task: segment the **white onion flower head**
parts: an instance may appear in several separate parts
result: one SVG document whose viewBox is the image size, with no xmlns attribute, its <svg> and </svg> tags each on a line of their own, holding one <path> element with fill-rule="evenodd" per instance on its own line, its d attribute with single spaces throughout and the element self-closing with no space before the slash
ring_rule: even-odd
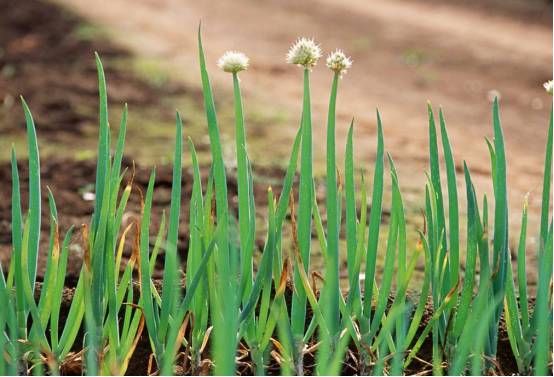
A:
<svg viewBox="0 0 554 377">
<path fill-rule="evenodd" d="M 236 73 L 247 69 L 249 65 L 249 58 L 244 54 L 240 52 L 234 51 L 227 51 L 222 55 L 217 64 L 219 68 L 226 72 L 232 73 Z"/>
<path fill-rule="evenodd" d="M 302 37 L 297 40 L 291 47 L 287 55 L 287 63 L 298 65 L 308 69 L 316 65 L 319 59 L 322 55 L 320 47 L 314 40 Z"/>
<path fill-rule="evenodd" d="M 346 56 L 342 50 L 338 49 L 333 52 L 328 56 L 326 61 L 327 67 L 336 73 L 342 75 L 346 73 L 348 69 L 352 66 L 352 62 L 351 58 Z"/>
<path fill-rule="evenodd" d="M 553 80 L 549 80 L 543 84 L 543 86 L 548 94 L 552 95 L 554 90 L 554 84 Z"/>
</svg>

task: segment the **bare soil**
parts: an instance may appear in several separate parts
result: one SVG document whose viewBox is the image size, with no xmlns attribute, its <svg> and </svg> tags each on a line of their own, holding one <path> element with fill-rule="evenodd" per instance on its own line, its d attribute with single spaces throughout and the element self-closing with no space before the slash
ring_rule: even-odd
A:
<svg viewBox="0 0 554 377">
<path fill-rule="evenodd" d="M 42 229 L 38 270 L 37 274 L 40 282 L 45 271 L 49 244 L 50 214 L 48 208 L 48 194 L 46 188 L 50 189 L 55 199 L 58 212 L 60 236 L 62 240 L 69 228 L 74 225 L 75 229 L 70 245 L 69 261 L 67 269 L 69 287 L 76 282 L 82 265 L 83 245 L 79 228 L 84 224 L 88 225 L 93 211 L 93 201 L 87 198 L 94 190 L 96 160 L 75 161 L 67 159 L 56 160 L 51 158 L 41 163 L 42 205 Z M 151 224 L 151 241 L 155 240 L 164 211 L 168 214 L 171 198 L 172 170 L 170 166 L 157 167 L 153 200 Z M 132 193 L 128 202 L 122 225 L 123 229 L 140 217 L 140 192 L 146 192 L 151 171 L 149 167 L 135 164 Z M 190 207 L 188 199 L 191 195 L 193 178 L 190 170 L 184 169 L 183 174 L 181 216 L 181 225 L 179 229 L 178 248 L 182 260 L 186 260 L 189 236 L 188 220 Z M 11 253 L 11 200 L 2 200 L 0 204 L 0 263 L 7 267 Z M 11 198 L 11 166 L 7 163 L 0 163 L 0 181 L 8 183 L 0 186 L 0 197 Z M 27 161 L 22 161 L 18 164 L 22 197 L 22 208 L 28 208 L 28 168 Z M 231 209 L 237 214 L 237 182 L 231 175 L 228 179 L 228 192 Z M 255 174 L 268 180 L 282 173 L 276 170 L 257 169 Z M 163 249 L 157 261 L 154 277 L 161 277 L 163 272 Z M 266 185 L 257 185 L 253 188 L 257 199 L 266 197 Z M 130 180 L 133 163 L 126 158 L 122 164 L 129 168 L 124 179 L 124 184 Z M 202 169 L 203 181 L 207 181 L 208 169 Z M 263 246 L 263 239 L 256 239 L 257 246 L 261 250 Z M 123 253 L 125 258 L 129 256 L 130 248 Z M 278 195 L 281 187 L 276 186 L 274 192 Z M 262 206 L 266 203 L 260 202 L 256 204 Z"/>
<path fill-rule="evenodd" d="M 77 278 L 81 269 L 83 248 L 79 228 L 83 223 L 88 225 L 93 209 L 93 201 L 84 199 L 87 193 L 94 192 L 95 161 L 83 161 L 61 160 L 55 161 L 49 160 L 42 164 L 42 188 L 48 187 L 52 191 L 58 210 L 60 233 L 60 237 L 64 237 L 70 226 L 76 227 L 70 248 L 68 268 L 68 274 L 69 284 Z M 162 211 L 169 207 L 172 174 L 169 168 L 161 169 L 157 173 L 155 196 L 153 200 L 153 213 L 152 225 L 153 236 L 157 231 L 161 219 Z M 11 204 L 7 199 L 0 204 L 0 254 L 2 265 L 6 265 L 11 253 Z M 145 192 L 149 177 L 149 169 L 138 168 L 134 180 L 134 191 L 129 200 L 123 226 L 130 223 L 140 215 L 140 200 L 139 189 Z M 40 242 L 40 249 L 38 275 L 39 280 L 44 272 L 49 242 L 49 226 L 50 226 L 47 191 L 42 189 L 42 234 Z M 18 165 L 20 174 L 23 208 L 27 208 L 28 200 L 26 193 L 28 192 L 28 170 L 26 160 Z M 10 166 L 5 163 L 0 166 L 0 179 L 4 182 L 11 182 Z M 186 229 L 181 227 L 179 237 L 179 250 L 187 250 L 186 239 Z M 10 197 L 11 193 L 11 185 L 2 185 L 1 196 Z M 185 184 L 183 188 L 186 196 L 190 195 L 191 188 L 189 184 Z M 181 210 L 184 216 L 188 207 L 186 203 Z M 185 175 L 185 181 L 190 182 L 189 176 Z"/>
<path fill-rule="evenodd" d="M 94 56 L 94 51 L 100 50 L 107 61 L 128 56 L 129 52 L 101 37 L 89 38 L 82 35 L 85 25 L 80 18 L 56 5 L 43 1 L 22 1 L 15 6 L 10 0 L 0 0 L 0 100 L 3 106 L 0 111 L 0 129 L 4 133 L 25 129 L 25 124 L 18 96 L 23 95 L 31 108 L 42 140 L 51 140 L 69 135 L 77 141 L 83 134 L 85 126 L 97 123 L 98 84 Z M 147 84 L 125 70 L 117 69 L 108 64 L 105 69 L 110 81 L 110 99 L 116 104 L 127 102 L 132 106 L 160 106 L 160 97 L 165 93 L 182 90 L 180 86 L 166 87 L 164 92 Z"/>
<path fill-rule="evenodd" d="M 503 318 L 500 324 L 498 350 L 497 358 L 492 363 L 489 375 L 518 375 L 517 365 L 512 353 Z M 152 355 L 148 338 L 145 330 L 129 363 L 126 375 L 147 375 L 156 372 L 154 363 L 153 370 L 149 370 L 149 361 Z M 432 375 L 432 338 L 428 336 L 410 365 L 405 371 L 405 375 Z M 351 343 L 344 359 L 341 375 L 359 375 L 359 352 L 353 343 Z M 182 349 L 175 368 L 175 375 L 196 375 L 191 369 L 190 360 L 188 360 L 186 350 Z M 74 290 L 67 288 L 64 292 L 61 311 L 60 324 L 62 327 L 70 308 Z M 315 352 L 304 355 L 304 375 L 310 376 L 315 374 Z M 247 357 L 241 357 L 240 363 L 237 364 L 237 375 L 253 375 L 254 372 L 251 367 L 251 360 Z M 61 367 L 62 375 L 82 375 L 82 366 L 78 363 L 72 363 Z M 430 300 L 424 313 L 416 338 L 423 331 L 433 314 L 432 304 Z M 210 348 L 209 343 L 202 357 L 205 363 L 200 375 L 211 375 Z M 272 358 L 267 364 L 267 375 L 281 375 L 278 363 Z M 285 295 L 289 308 L 293 293 L 292 286 L 288 285 Z M 313 313 L 308 309 L 306 321 L 307 325 L 311 320 Z M 38 297 L 42 285 L 38 283 L 35 293 Z M 246 351 L 247 345 L 241 344 L 241 349 Z M 161 286 L 161 280 L 155 282 L 155 286 Z M 408 300 L 417 300 L 417 297 L 409 297 Z M 81 348 L 75 347 L 74 352 L 79 352 Z M 189 337 L 191 333 L 187 332 L 184 337 Z M 314 336 L 313 343 L 318 341 Z M 77 340 L 76 345 L 81 344 Z"/>
</svg>

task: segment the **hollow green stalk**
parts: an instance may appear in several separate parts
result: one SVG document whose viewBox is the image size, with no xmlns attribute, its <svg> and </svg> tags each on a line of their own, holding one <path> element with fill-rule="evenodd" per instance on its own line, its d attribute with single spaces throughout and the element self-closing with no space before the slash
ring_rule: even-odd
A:
<svg viewBox="0 0 554 377">
<path fill-rule="evenodd" d="M 248 161 L 243 109 L 241 94 L 240 83 L 237 72 L 233 72 L 233 86 L 235 118 L 236 151 L 237 167 L 238 199 L 238 209 L 240 240 L 241 262 L 241 292 L 243 292 L 243 297 L 247 297 L 250 291 L 252 283 L 252 262 L 253 246 L 255 227 L 255 223 L 250 222 L 251 217 L 249 204 L 248 165 Z"/>
<path fill-rule="evenodd" d="M 304 94 L 303 98 L 301 156 L 299 198 L 298 229 L 298 241 L 305 273 L 308 273 L 310 261 L 311 237 L 312 211 L 312 162 L 312 133 L 310 95 L 310 86 L 309 81 L 310 69 L 304 68 Z M 292 301 L 291 324 L 293 334 L 297 343 L 298 349 L 301 349 L 301 343 L 304 333 L 304 327 L 306 312 L 306 293 L 303 287 L 299 271 L 295 269 L 294 277 L 295 293 Z"/>
<path fill-rule="evenodd" d="M 335 123 L 336 101 L 338 85 L 340 77 L 340 73 L 334 73 L 329 104 L 327 128 L 327 156 L 326 160 L 327 176 L 327 254 L 325 270 L 325 287 L 326 299 L 324 303 L 324 309 L 328 328 L 333 338 L 339 330 L 339 274 L 338 245 L 340 226 L 339 221 L 337 189 L 335 138 Z"/>
</svg>

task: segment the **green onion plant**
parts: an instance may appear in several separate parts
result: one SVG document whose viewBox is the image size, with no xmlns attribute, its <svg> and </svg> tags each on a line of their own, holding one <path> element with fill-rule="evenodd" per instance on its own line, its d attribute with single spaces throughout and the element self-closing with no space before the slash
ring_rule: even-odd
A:
<svg viewBox="0 0 554 377">
<path fill-rule="evenodd" d="M 537 248 L 528 243 L 528 195 L 524 199 L 520 231 L 511 231 L 508 213 L 507 157 L 498 99 L 492 105 L 493 140 L 485 140 L 490 154 L 494 205 L 476 191 L 469 165 L 457 163 L 442 108 L 438 113 L 438 128 L 433 107 L 428 103 L 429 165 L 423 199 L 424 221 L 412 238 L 399 176 L 392 156 L 386 150 L 382 115 L 376 111 L 376 161 L 371 167 L 354 160 L 355 120 L 351 122 L 345 142 L 344 167 L 337 166 L 337 90 L 353 61 L 338 49 L 325 59 L 332 76 L 326 131 L 326 200 L 318 202 L 315 192 L 318 181 L 313 172 L 313 134 L 310 77 L 321 56 L 321 47 L 311 39 L 301 38 L 290 49 L 286 61 L 303 69 L 302 113 L 281 186 L 267 189 L 267 197 L 255 198 L 253 164 L 249 156 L 239 73 L 248 69 L 250 60 L 241 52 L 226 52 L 217 65 L 232 76 L 235 123 L 235 152 L 238 207 L 236 213 L 229 204 L 228 174 L 214 100 L 200 30 L 198 34 L 199 63 L 211 156 L 207 179 L 191 138 L 183 143 L 184 126 L 180 114 L 176 113 L 171 200 L 167 219 L 164 212 L 157 230 L 151 224 L 156 178 L 155 168 L 143 193 L 133 181 L 134 172 L 123 167 L 128 108 L 124 107 L 116 140 L 109 123 L 107 86 L 101 59 L 96 55 L 99 89 L 99 132 L 94 209 L 89 224 L 72 226 L 61 236 L 55 194 L 47 188 L 49 229 L 49 242 L 44 253 L 41 249 L 41 179 L 37 132 L 29 106 L 21 99 L 26 122 L 29 172 L 28 208 L 22 208 L 19 168 L 14 147 L 11 154 L 12 253 L 8 264 L 0 267 L 0 359 L 0 374 L 61 374 L 77 366 L 85 375 L 125 375 L 137 347 L 148 343 L 151 356 L 146 374 L 174 375 L 178 363 L 187 366 L 188 373 L 199 374 L 209 370 L 218 375 L 232 375 L 245 370 L 255 375 L 315 373 L 321 375 L 341 374 L 349 364 L 360 374 L 410 374 L 425 345 L 433 351 L 430 360 L 423 360 L 435 375 L 488 374 L 496 371 L 500 328 L 505 326 L 519 374 L 542 374 L 552 373 L 552 218 L 551 214 L 552 112 L 548 129 Z M 69 247 L 77 241 L 83 246 L 83 265 L 69 306 L 63 303 Z M 141 216 L 126 225 L 123 220 L 131 194 L 140 198 Z M 183 161 L 191 166 L 193 187 L 188 196 L 182 192 Z M 313 271 L 309 262 L 316 244 L 324 260 L 323 271 Z M 527 279 L 528 261 L 535 261 L 538 277 L 535 293 Z M 424 265 L 422 281 L 418 290 L 413 289 L 413 275 L 419 263 Z M 188 249 L 180 248 L 179 233 L 188 222 Z M 163 280 L 153 280 L 156 261 L 163 256 Z M 517 260 L 512 262 L 510 236 L 518 233 Z M 346 290 L 341 289 L 340 272 L 343 258 L 346 262 Z M 256 245 L 257 229 L 266 229 L 262 247 Z M 256 216 L 261 202 L 267 208 L 265 220 Z M 46 256 L 45 271 L 38 272 L 38 258 Z M 189 201 L 189 212 L 182 217 L 182 201 Z M 309 355 L 316 362 L 313 368 L 305 361 Z M 464 181 L 464 190 L 459 191 L 458 180 Z"/>
</svg>

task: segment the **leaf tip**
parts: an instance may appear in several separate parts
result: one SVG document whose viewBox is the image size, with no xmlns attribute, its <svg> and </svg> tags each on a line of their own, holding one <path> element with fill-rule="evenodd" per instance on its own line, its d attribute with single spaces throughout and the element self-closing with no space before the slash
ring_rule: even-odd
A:
<svg viewBox="0 0 554 377">
<path fill-rule="evenodd" d="M 24 95 L 20 95 L 20 100 L 26 112 L 29 108 L 28 105 L 26 101 L 23 96 Z"/>
</svg>

